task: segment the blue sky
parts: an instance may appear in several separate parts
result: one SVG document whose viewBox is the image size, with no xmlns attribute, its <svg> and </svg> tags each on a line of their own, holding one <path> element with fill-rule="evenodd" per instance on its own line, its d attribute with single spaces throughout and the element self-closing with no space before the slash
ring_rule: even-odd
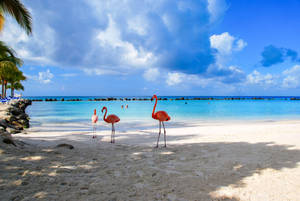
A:
<svg viewBox="0 0 300 201">
<path fill-rule="evenodd" d="M 33 16 L 33 36 L 27 36 L 12 19 L 8 18 L 0 38 L 15 49 L 17 53 L 25 62 L 22 68 L 28 79 L 24 84 L 25 88 L 24 95 L 32 96 L 47 95 L 151 95 L 155 93 L 159 95 L 300 95 L 300 89 L 300 40 L 299 36 L 300 18 L 300 1 L 296 0 L 262 1 L 255 0 L 249 1 L 231 0 L 163 0 L 159 1 L 141 0 L 88 0 L 67 0 L 61 1 L 45 0 L 23 1 Z"/>
</svg>

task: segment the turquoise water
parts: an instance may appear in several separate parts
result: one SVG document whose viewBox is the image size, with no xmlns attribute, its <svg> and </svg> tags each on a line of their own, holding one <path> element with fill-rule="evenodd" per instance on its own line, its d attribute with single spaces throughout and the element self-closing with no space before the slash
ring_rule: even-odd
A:
<svg viewBox="0 0 300 201">
<path fill-rule="evenodd" d="M 195 100 L 159 101 L 156 110 L 166 110 L 171 117 L 171 120 L 177 121 L 192 120 L 261 120 L 300 119 L 300 101 L 296 101 L 280 99 L 273 100 Z M 148 101 L 86 101 L 66 102 L 68 101 L 44 102 L 33 102 L 32 106 L 28 106 L 27 110 L 32 122 L 67 122 L 90 121 L 90 119 L 94 109 L 97 109 L 98 115 L 102 117 L 101 108 L 105 105 L 108 109 L 108 114 L 115 114 L 119 116 L 121 120 L 150 120 L 154 102 Z M 122 109 L 120 105 L 128 105 L 128 109 Z"/>
</svg>

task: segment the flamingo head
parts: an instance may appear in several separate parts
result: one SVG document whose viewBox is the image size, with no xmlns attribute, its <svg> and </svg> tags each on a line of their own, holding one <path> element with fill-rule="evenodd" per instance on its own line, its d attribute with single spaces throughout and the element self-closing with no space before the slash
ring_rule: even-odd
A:
<svg viewBox="0 0 300 201">
<path fill-rule="evenodd" d="M 94 115 L 96 115 L 96 109 L 94 109 Z"/>
<path fill-rule="evenodd" d="M 106 110 L 108 109 L 104 106 L 101 111 L 103 113 L 104 110 L 106 109 Z"/>
<path fill-rule="evenodd" d="M 154 95 L 153 96 L 151 99 L 152 102 L 153 100 L 158 98 L 156 97 L 158 96 Z"/>
</svg>

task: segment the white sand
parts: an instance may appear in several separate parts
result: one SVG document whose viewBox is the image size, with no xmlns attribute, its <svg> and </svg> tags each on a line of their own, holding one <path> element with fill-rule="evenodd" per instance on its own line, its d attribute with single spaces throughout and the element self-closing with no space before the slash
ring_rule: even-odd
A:
<svg viewBox="0 0 300 201">
<path fill-rule="evenodd" d="M 244 200 L 268 201 L 275 200 L 300 200 L 300 121 L 265 121 L 231 122 L 227 121 L 219 122 L 166 122 L 168 144 L 168 148 L 163 148 L 163 134 L 161 138 L 159 149 L 154 148 L 157 139 L 158 123 L 154 121 L 144 122 L 122 122 L 116 125 L 116 144 L 110 144 L 110 126 L 101 122 L 98 127 L 98 139 L 92 139 L 91 125 L 87 124 L 47 124 L 33 127 L 24 134 L 15 135 L 16 138 L 28 143 L 37 145 L 36 147 L 26 146 L 22 149 L 0 147 L 0 200 L 116 200 Z M 75 149 L 55 148 L 58 143 L 68 143 L 74 145 Z"/>
</svg>

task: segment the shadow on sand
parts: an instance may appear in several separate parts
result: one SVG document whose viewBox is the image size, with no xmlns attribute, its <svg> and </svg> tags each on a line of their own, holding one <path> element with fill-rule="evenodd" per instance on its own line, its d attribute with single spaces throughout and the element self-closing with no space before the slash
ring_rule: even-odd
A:
<svg viewBox="0 0 300 201">
<path fill-rule="evenodd" d="M 221 143 L 200 143 L 180 145 L 172 145 L 167 148 L 156 148 L 103 143 L 96 147 L 88 148 L 77 148 L 70 150 L 62 148 L 26 146 L 22 148 L 14 148 L 8 145 L 0 144 L 0 190 L 1 200 L 204 200 L 241 200 L 236 197 L 216 197 L 213 193 L 221 187 L 231 186 L 244 187 L 243 179 L 262 172 L 267 169 L 278 170 L 285 168 L 296 168 L 300 160 L 300 150 L 295 149 L 291 146 L 278 145 L 270 142 L 252 144 L 244 142 Z M 190 138 L 194 136 L 183 135 L 175 138 Z M 52 140 L 57 144 L 62 143 L 62 140 Z M 169 143 L 176 139 L 168 136 Z M 130 134 L 132 138 L 137 137 Z M 33 144 L 35 139 L 31 139 Z"/>
</svg>

